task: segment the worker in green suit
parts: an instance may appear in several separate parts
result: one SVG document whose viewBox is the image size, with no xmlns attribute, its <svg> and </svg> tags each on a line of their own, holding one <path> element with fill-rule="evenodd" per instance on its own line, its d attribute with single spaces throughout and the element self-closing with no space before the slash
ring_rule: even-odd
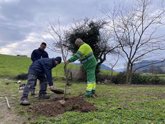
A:
<svg viewBox="0 0 165 124">
<path fill-rule="evenodd" d="M 87 43 L 83 42 L 83 40 L 79 38 L 77 38 L 75 42 L 75 45 L 79 47 L 78 51 L 69 59 L 65 62 L 67 64 L 71 62 L 73 62 L 77 60 L 78 58 L 82 64 L 84 69 L 85 69 L 87 76 L 87 84 L 85 96 L 87 97 L 91 97 L 95 96 L 96 84 L 96 80 L 95 73 L 97 62 L 95 57 L 93 53 L 93 51 L 89 45 Z"/>
</svg>

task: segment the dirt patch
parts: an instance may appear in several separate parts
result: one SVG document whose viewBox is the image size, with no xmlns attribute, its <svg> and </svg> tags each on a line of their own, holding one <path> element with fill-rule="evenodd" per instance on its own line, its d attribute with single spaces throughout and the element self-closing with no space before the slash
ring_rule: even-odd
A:
<svg viewBox="0 0 165 124">
<path fill-rule="evenodd" d="M 0 124 L 25 124 L 26 118 L 23 118 L 18 115 L 17 114 L 15 111 L 14 106 L 15 108 L 15 104 L 12 103 L 13 101 L 14 100 L 8 97 L 9 98 L 10 106 L 11 104 L 11 109 L 8 109 L 7 106 L 6 102 L 4 97 L 0 97 Z"/>
<path fill-rule="evenodd" d="M 64 102 L 61 98 L 55 98 L 55 99 L 44 102 L 38 103 L 34 105 L 29 107 L 29 111 L 33 113 L 47 116 L 56 116 L 60 114 L 62 114 L 67 111 L 73 111 L 86 112 L 95 111 L 96 109 L 96 107 L 92 104 L 86 101 L 85 101 L 83 97 L 78 96 L 78 97 L 67 98 Z"/>
</svg>

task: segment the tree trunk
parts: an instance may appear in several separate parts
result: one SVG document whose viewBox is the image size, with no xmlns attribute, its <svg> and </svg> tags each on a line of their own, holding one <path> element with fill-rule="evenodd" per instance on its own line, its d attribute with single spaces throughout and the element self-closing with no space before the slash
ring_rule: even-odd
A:
<svg viewBox="0 0 165 124">
<path fill-rule="evenodd" d="M 130 85 L 132 83 L 133 71 L 133 63 L 131 63 L 130 68 L 130 80 L 129 78 Z"/>
<path fill-rule="evenodd" d="M 132 82 L 132 74 L 133 74 L 132 70 L 133 68 L 133 64 L 129 62 L 127 65 L 126 76 L 126 84 L 131 84 Z"/>
<path fill-rule="evenodd" d="M 129 65 L 130 66 L 128 62 L 126 72 L 126 82 L 124 83 L 129 84 L 129 67 L 130 69 Z"/>
<path fill-rule="evenodd" d="M 96 84 L 98 81 L 98 75 L 100 71 L 100 64 L 97 64 L 95 73 L 96 77 Z"/>
</svg>

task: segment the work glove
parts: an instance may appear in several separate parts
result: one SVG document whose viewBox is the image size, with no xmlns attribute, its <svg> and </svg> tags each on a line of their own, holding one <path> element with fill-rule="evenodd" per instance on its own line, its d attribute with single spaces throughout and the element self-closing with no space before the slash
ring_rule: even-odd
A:
<svg viewBox="0 0 165 124">
<path fill-rule="evenodd" d="M 56 89 L 54 87 L 53 85 L 51 86 L 49 86 L 49 88 L 51 91 Z"/>
<path fill-rule="evenodd" d="M 66 61 L 63 63 L 68 64 L 69 64 L 69 61 Z"/>
</svg>

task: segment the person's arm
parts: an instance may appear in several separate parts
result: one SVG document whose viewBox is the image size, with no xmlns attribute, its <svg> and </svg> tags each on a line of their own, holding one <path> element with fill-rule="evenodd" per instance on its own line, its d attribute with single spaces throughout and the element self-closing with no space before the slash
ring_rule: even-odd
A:
<svg viewBox="0 0 165 124">
<path fill-rule="evenodd" d="M 45 52 L 45 58 L 49 58 L 48 54 L 49 53 Z"/>
<path fill-rule="evenodd" d="M 68 58 L 68 62 L 73 62 L 79 59 L 80 57 L 81 59 L 82 53 L 79 51 L 77 51 L 69 60 Z"/>
<path fill-rule="evenodd" d="M 47 79 L 49 86 L 53 86 L 52 75 L 51 70 L 47 71 L 49 72 L 46 72 Z"/>
<path fill-rule="evenodd" d="M 42 56 L 42 58 L 49 58 L 48 53 L 45 51 L 43 51 Z"/>
<path fill-rule="evenodd" d="M 31 59 L 33 62 L 37 60 L 36 55 L 36 50 L 34 50 L 31 55 Z"/>
<path fill-rule="evenodd" d="M 51 70 L 47 70 L 45 74 L 46 74 L 47 79 L 49 87 L 50 90 L 54 90 L 55 89 L 53 85 L 52 77 L 52 73 Z"/>
<path fill-rule="evenodd" d="M 44 68 L 45 72 L 49 86 L 53 86 L 52 75 L 52 74 L 51 70 L 45 69 Z"/>
</svg>

